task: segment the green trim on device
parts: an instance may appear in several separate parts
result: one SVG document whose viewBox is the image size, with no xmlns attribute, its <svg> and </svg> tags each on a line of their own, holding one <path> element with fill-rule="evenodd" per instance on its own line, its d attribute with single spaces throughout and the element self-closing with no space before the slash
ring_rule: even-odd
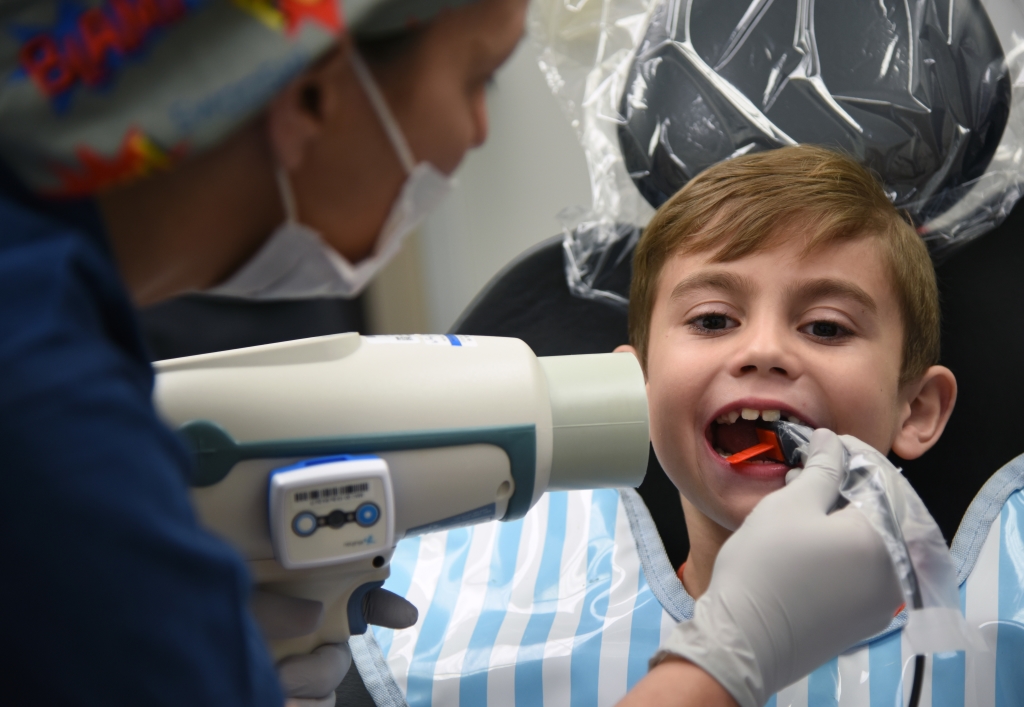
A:
<svg viewBox="0 0 1024 707">
<path fill-rule="evenodd" d="M 361 454 L 479 444 L 491 444 L 504 450 L 510 460 L 510 468 L 515 487 L 503 520 L 515 520 L 524 516 L 529 509 L 534 491 L 536 460 L 536 433 L 534 425 L 525 425 L 397 432 L 344 436 L 238 443 L 218 424 L 205 420 L 196 420 L 183 424 L 179 431 L 195 455 L 196 467 L 191 482 L 193 487 L 206 487 L 221 482 L 239 462 L 252 459 L 303 458 L 347 454 Z"/>
</svg>

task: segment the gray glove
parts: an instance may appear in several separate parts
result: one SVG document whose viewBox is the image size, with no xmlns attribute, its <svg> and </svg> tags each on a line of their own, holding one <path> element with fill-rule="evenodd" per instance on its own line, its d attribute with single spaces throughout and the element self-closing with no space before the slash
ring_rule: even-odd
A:
<svg viewBox="0 0 1024 707">
<path fill-rule="evenodd" d="M 288 699 L 288 707 L 335 707 L 335 691 L 344 678 L 351 665 L 351 654 L 347 644 L 327 644 L 319 647 L 307 655 L 291 656 L 280 661 L 277 666 L 279 680 Z"/>
<path fill-rule="evenodd" d="M 347 644 L 329 644 L 321 646 L 308 655 L 289 656 L 278 663 L 278 675 L 290 707 L 333 707 L 335 699 L 334 693 L 351 666 L 351 655 Z M 281 595 L 256 588 L 251 599 L 250 607 L 267 641 L 300 637 L 315 632 L 323 619 L 324 608 L 322 602 Z M 405 628 L 414 625 L 419 615 L 416 607 L 398 595 L 380 588 L 367 592 L 363 599 L 363 613 L 366 623 L 396 629 Z"/>
<path fill-rule="evenodd" d="M 402 597 L 382 588 L 378 588 L 366 593 L 363 599 L 363 617 L 368 624 L 395 629 L 407 628 L 415 624 L 418 619 L 418 611 L 416 607 Z"/>
<path fill-rule="evenodd" d="M 843 474 L 844 451 L 839 438 L 828 430 L 814 431 L 804 471 L 788 486 L 765 497 L 722 548 L 716 560 L 710 587 L 696 604 L 693 620 L 677 626 L 651 662 L 655 664 L 673 654 L 688 659 L 716 679 L 743 707 L 761 707 L 770 696 L 857 642 L 885 629 L 903 598 L 890 557 L 883 540 L 861 512 L 851 506 L 829 514 L 839 497 L 838 490 Z"/>
</svg>

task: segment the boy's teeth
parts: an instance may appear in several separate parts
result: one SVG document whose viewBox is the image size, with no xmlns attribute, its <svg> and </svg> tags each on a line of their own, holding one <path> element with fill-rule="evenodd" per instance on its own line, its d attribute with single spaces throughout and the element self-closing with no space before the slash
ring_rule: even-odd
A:
<svg viewBox="0 0 1024 707">
<path fill-rule="evenodd" d="M 752 421 L 760 418 L 766 422 L 773 422 L 779 420 L 782 416 L 781 411 L 777 409 L 760 410 L 748 408 L 742 408 L 740 411 L 734 410 L 719 416 L 715 421 L 719 424 L 733 424 L 741 417 L 745 420 Z M 787 416 L 787 420 L 801 424 L 803 422 L 794 416 Z"/>
<path fill-rule="evenodd" d="M 787 420 L 792 423 L 799 424 L 803 424 L 803 422 L 798 418 L 794 416 L 790 415 L 788 417 L 787 415 Z"/>
<path fill-rule="evenodd" d="M 716 447 L 715 450 L 721 457 L 726 458 L 730 455 L 720 448 Z"/>
</svg>

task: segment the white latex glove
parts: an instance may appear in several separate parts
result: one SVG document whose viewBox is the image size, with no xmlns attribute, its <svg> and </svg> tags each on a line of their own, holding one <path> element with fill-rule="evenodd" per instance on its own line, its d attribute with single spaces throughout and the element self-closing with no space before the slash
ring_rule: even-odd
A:
<svg viewBox="0 0 1024 707">
<path fill-rule="evenodd" d="M 845 454 L 839 438 L 828 430 L 816 430 L 812 436 L 805 470 L 788 486 L 765 497 L 722 548 L 716 560 L 709 588 L 696 604 L 693 621 L 679 624 L 652 660 L 652 665 L 673 654 L 686 658 L 716 679 L 743 707 L 760 707 L 773 693 L 799 679 L 850 646 L 886 628 L 903 598 L 884 540 L 859 511 L 851 507 L 829 514 L 837 501 Z"/>
<path fill-rule="evenodd" d="M 317 648 L 311 654 L 291 656 L 277 663 L 278 676 L 287 699 L 287 707 L 335 707 L 335 690 L 340 685 L 351 665 L 351 654 L 347 644 L 327 644 Z M 267 641 L 299 637 L 315 632 L 323 620 L 323 604 L 317 601 L 287 596 L 256 589 L 251 597 L 250 608 Z M 394 628 L 405 628 L 414 624 L 419 616 L 416 608 L 406 600 L 386 590 L 378 588 L 370 591 L 363 597 L 363 614 L 367 623 Z"/>
</svg>

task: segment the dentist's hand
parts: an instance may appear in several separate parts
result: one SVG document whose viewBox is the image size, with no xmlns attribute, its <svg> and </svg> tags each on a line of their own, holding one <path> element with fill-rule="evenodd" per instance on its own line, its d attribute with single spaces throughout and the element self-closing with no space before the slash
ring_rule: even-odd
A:
<svg viewBox="0 0 1024 707">
<path fill-rule="evenodd" d="M 279 679 L 287 699 L 286 707 L 335 707 L 335 692 L 349 670 L 351 663 L 351 654 L 347 644 L 327 644 L 319 647 L 309 654 L 289 657 L 279 662 L 277 667 Z"/>
<path fill-rule="evenodd" d="M 286 707 L 333 707 L 335 703 L 335 692 L 351 666 L 351 654 L 347 644 L 325 644 L 306 655 L 291 656 L 280 661 L 277 666 L 279 679 L 287 699 Z M 313 633 L 322 622 L 324 609 L 321 602 L 282 595 L 257 589 L 253 593 L 250 606 L 266 640 L 293 638 Z M 367 623 L 392 628 L 406 628 L 414 624 L 418 617 L 418 611 L 411 603 L 389 591 L 379 588 L 367 593 L 363 599 L 363 615 Z"/>
<path fill-rule="evenodd" d="M 797 680 L 847 648 L 885 628 L 903 599 L 892 562 L 882 539 L 862 514 L 851 506 L 832 513 L 843 474 L 844 451 L 840 439 L 828 430 L 817 430 L 811 438 L 809 453 L 803 472 L 785 488 L 766 496 L 725 544 L 718 555 L 709 588 L 696 604 L 694 620 L 679 625 L 662 646 L 652 665 L 678 655 L 703 670 L 724 687 L 741 707 L 760 707 L 773 693 Z M 656 687 L 667 673 L 658 666 L 638 686 Z"/>
</svg>

